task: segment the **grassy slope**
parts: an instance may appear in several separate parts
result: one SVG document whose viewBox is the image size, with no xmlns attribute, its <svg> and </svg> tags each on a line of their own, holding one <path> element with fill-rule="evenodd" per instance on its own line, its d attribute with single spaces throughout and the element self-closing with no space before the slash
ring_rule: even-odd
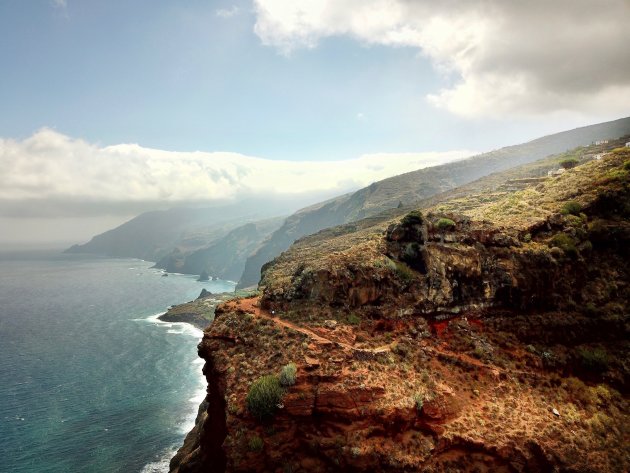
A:
<svg viewBox="0 0 630 473">
<path fill-rule="evenodd" d="M 533 162 L 543 157 L 579 146 L 583 146 L 603 137 L 617 137 L 630 133 L 630 117 L 610 122 L 576 129 L 544 137 L 522 144 L 503 148 L 453 163 L 422 169 L 380 181 L 360 190 L 300 211 L 288 218 L 283 226 L 274 233 L 248 260 L 238 287 L 248 287 L 258 282 L 262 265 L 274 258 L 287 248 L 295 240 L 323 229 L 377 215 L 384 211 L 394 212 L 401 202 L 404 206 L 418 206 L 419 202 L 494 173 L 499 173 L 517 166 Z"/>
</svg>

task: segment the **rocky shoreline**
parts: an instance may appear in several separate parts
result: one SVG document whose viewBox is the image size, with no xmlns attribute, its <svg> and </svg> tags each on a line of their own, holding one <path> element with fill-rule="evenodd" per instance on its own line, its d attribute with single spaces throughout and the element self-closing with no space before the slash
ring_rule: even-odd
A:
<svg viewBox="0 0 630 473">
<path fill-rule="evenodd" d="M 214 294 L 203 288 L 196 300 L 172 306 L 163 314 L 157 318 L 163 322 L 178 323 L 188 323 L 201 330 L 206 329 L 209 324 L 213 321 L 216 308 L 221 303 L 240 297 L 252 295 L 252 291 L 247 290 Z"/>
</svg>

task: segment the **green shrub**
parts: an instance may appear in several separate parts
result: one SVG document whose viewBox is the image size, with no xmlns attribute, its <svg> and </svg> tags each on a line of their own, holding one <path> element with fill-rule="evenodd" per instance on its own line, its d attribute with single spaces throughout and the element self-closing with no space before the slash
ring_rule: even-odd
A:
<svg viewBox="0 0 630 473">
<path fill-rule="evenodd" d="M 415 277 L 413 272 L 405 263 L 399 262 L 395 262 L 395 270 L 396 274 L 401 281 L 405 283 L 411 282 Z"/>
<path fill-rule="evenodd" d="M 257 435 L 251 436 L 248 442 L 248 446 L 249 450 L 254 452 L 258 452 L 262 451 L 264 446 L 264 442 L 262 438 Z"/>
<path fill-rule="evenodd" d="M 414 210 L 406 215 L 401 221 L 402 225 L 407 225 L 422 224 L 423 220 L 423 216 L 421 212 L 418 210 Z"/>
<path fill-rule="evenodd" d="M 282 368 L 280 373 L 279 380 L 280 384 L 285 387 L 294 385 L 296 381 L 297 368 L 295 363 L 289 363 Z"/>
<path fill-rule="evenodd" d="M 602 372 L 607 370 L 609 365 L 609 360 L 607 352 L 601 348 L 587 349 L 589 348 L 581 348 L 579 352 L 580 361 L 584 369 L 594 372 Z"/>
<path fill-rule="evenodd" d="M 442 231 L 450 230 L 454 228 L 456 224 L 453 220 L 446 218 L 441 218 L 437 221 L 436 226 L 437 228 Z"/>
<path fill-rule="evenodd" d="M 581 218 L 577 216 L 572 214 L 569 214 L 564 217 L 565 224 L 572 227 L 577 228 L 578 228 L 582 227 L 583 223 Z"/>
<path fill-rule="evenodd" d="M 413 398 L 414 404 L 416 408 L 418 414 L 420 414 L 422 410 L 423 406 L 423 398 L 422 394 L 418 393 L 416 393 Z"/>
<path fill-rule="evenodd" d="M 256 418 L 261 421 L 267 420 L 272 417 L 281 401 L 284 393 L 278 377 L 271 375 L 266 375 L 256 380 L 250 387 L 246 400 L 247 407 L 250 413 Z"/>
<path fill-rule="evenodd" d="M 532 238 L 532 237 L 531 233 L 527 233 L 523 236 L 523 240 L 526 244 L 527 243 L 531 242 Z"/>
<path fill-rule="evenodd" d="M 605 174 L 605 178 L 609 180 L 614 180 L 623 181 L 628 179 L 630 175 L 630 174 L 627 170 L 623 169 L 614 169 L 609 171 Z"/>
<path fill-rule="evenodd" d="M 361 321 L 361 318 L 355 314 L 353 313 L 352 313 L 348 316 L 347 320 L 350 325 L 359 325 Z"/>
<path fill-rule="evenodd" d="M 626 161 L 623 166 L 624 170 L 630 171 L 630 161 Z"/>
<path fill-rule="evenodd" d="M 578 165 L 579 162 L 578 159 L 571 157 L 572 158 L 567 158 L 560 161 L 560 165 L 565 169 L 569 169 L 573 168 Z"/>
<path fill-rule="evenodd" d="M 561 213 L 565 215 L 572 215 L 579 216 L 580 213 L 582 209 L 581 205 L 578 202 L 574 201 L 569 201 L 564 204 L 562 208 Z"/>
<path fill-rule="evenodd" d="M 566 255 L 573 256 L 577 256 L 577 250 L 574 239 L 568 235 L 564 233 L 558 233 L 551 239 L 550 246 L 553 247 L 557 247 L 563 250 Z"/>
</svg>

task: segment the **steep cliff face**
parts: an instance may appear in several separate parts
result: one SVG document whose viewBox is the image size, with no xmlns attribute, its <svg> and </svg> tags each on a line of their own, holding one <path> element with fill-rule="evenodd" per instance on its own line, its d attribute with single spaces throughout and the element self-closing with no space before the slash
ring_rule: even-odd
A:
<svg viewBox="0 0 630 473">
<path fill-rule="evenodd" d="M 263 270 L 262 297 L 232 301 L 220 306 L 199 347 L 208 380 L 208 394 L 194 430 L 170 466 L 176 472 L 259 472 L 560 471 L 628 471 L 630 463 L 625 452 L 628 417 L 628 308 L 630 300 L 630 150 L 613 153 L 601 162 L 592 162 L 529 190 L 501 196 L 467 212 L 445 213 L 432 209 L 373 226 L 344 227 L 300 240 Z M 292 362 L 296 369 L 294 383 L 275 384 L 279 394 L 268 407 L 272 414 L 261 419 L 250 401 L 254 387 L 264 375 L 284 379 Z"/>
<path fill-rule="evenodd" d="M 378 242 L 370 258 L 344 265 L 340 271 L 334 258 L 311 269 L 299 265 L 287 287 L 285 279 L 276 279 L 273 270 L 261 281 L 266 290 L 263 303 L 270 307 L 282 306 L 300 299 L 317 304 L 334 305 L 339 302 L 351 309 L 361 308 L 367 304 L 394 304 L 419 314 L 455 313 L 468 309 L 497 306 L 525 309 L 552 307 L 558 293 L 579 291 L 583 284 L 574 277 L 569 280 L 561 275 L 580 275 L 581 262 L 563 258 L 555 259 L 545 246 L 521 243 L 517 232 L 499 229 L 487 223 L 471 221 L 465 217 L 449 215 L 453 228 L 443 232 L 438 230 L 435 223 L 441 218 L 430 214 L 425 221 L 394 223 L 386 231 L 385 238 Z M 358 253 L 365 255 L 369 249 L 364 248 Z"/>
<path fill-rule="evenodd" d="M 205 271 L 211 276 L 234 281 L 238 280 L 243 271 L 247 257 L 275 230 L 282 224 L 282 217 L 245 224 L 232 230 L 224 236 L 218 238 L 208 246 L 184 253 L 178 247 L 168 255 L 157 262 L 156 267 L 171 272 L 178 272 L 188 274 L 200 274 Z"/>
</svg>

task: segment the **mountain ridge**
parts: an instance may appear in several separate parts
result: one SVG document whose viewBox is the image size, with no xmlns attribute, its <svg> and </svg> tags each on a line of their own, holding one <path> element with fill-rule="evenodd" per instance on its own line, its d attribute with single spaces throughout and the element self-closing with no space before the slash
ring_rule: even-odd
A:
<svg viewBox="0 0 630 473">
<path fill-rule="evenodd" d="M 454 162 L 413 171 L 379 181 L 359 190 L 299 211 L 287 218 L 286 222 L 248 259 L 237 287 L 244 288 L 258 284 L 262 266 L 288 248 L 290 244 L 299 238 L 323 229 L 373 216 L 385 210 L 411 204 L 473 181 L 484 176 L 522 164 L 528 163 L 552 154 L 561 152 L 605 138 L 616 138 L 630 133 L 630 117 L 573 129 L 538 138 L 519 145 L 513 145 Z"/>
</svg>

